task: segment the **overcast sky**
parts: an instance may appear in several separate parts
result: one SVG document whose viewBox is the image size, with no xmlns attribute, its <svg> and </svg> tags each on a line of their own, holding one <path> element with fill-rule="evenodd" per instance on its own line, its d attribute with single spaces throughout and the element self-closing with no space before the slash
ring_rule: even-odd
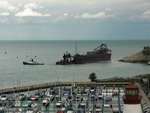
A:
<svg viewBox="0 0 150 113">
<path fill-rule="evenodd" d="M 0 0 L 0 40 L 115 40 L 120 39 L 124 40 L 131 39 L 150 39 L 150 0 Z"/>
</svg>

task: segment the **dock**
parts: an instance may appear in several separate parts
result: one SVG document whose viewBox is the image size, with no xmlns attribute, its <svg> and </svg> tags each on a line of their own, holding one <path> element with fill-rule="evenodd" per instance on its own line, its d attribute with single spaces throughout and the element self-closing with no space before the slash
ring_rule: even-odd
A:
<svg viewBox="0 0 150 113">
<path fill-rule="evenodd" d="M 52 82 L 48 83 L 40 84 L 25 86 L 16 87 L 3 89 L 0 90 L 0 94 L 8 94 L 18 92 L 30 91 L 38 89 L 42 89 L 51 87 L 62 86 L 69 86 L 74 84 L 78 86 L 115 86 L 120 87 L 128 85 L 130 82 L 103 82 L 99 83 L 95 82 Z"/>
</svg>

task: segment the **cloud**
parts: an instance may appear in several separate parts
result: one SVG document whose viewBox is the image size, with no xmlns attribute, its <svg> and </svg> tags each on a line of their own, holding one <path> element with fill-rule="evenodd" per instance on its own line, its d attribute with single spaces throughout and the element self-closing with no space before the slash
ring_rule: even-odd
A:
<svg viewBox="0 0 150 113">
<path fill-rule="evenodd" d="M 38 5 L 35 3 L 28 3 L 30 4 L 25 4 L 24 7 L 24 11 L 20 12 L 19 11 L 16 15 L 15 13 L 15 16 L 22 17 L 32 16 L 37 17 L 47 17 L 52 15 L 50 14 L 43 14 L 32 10 L 35 9 L 39 9 L 44 7 Z"/>
<path fill-rule="evenodd" d="M 51 14 L 43 14 L 43 16 L 48 17 L 46 16 L 51 16 Z"/>
<path fill-rule="evenodd" d="M 81 18 L 80 17 L 79 15 L 77 15 L 73 17 L 77 18 Z"/>
<path fill-rule="evenodd" d="M 102 18 L 106 18 L 107 17 L 105 13 L 106 12 L 100 12 L 96 14 L 93 14 L 85 13 L 81 15 L 81 18 L 86 19 L 91 19 Z"/>
<path fill-rule="evenodd" d="M 24 5 L 20 3 L 16 6 L 21 7 Z"/>
<path fill-rule="evenodd" d="M 17 18 L 17 22 L 19 23 L 23 23 L 27 21 L 24 20 L 24 18 Z"/>
<path fill-rule="evenodd" d="M 61 21 L 62 22 L 67 19 L 71 22 L 78 22 L 87 20 L 86 23 L 87 21 L 94 22 L 103 22 L 104 19 L 109 19 L 113 21 L 122 21 L 120 22 L 127 21 L 142 21 L 147 19 L 148 21 L 149 15 L 149 10 L 150 2 L 147 0 L 143 2 L 142 0 L 132 0 L 134 1 L 128 0 L 118 0 L 113 2 L 113 0 L 103 1 L 95 0 L 91 1 L 87 0 L 61 0 L 63 1 L 61 4 L 59 0 L 24 0 L 0 0 L 0 13 L 3 12 L 8 12 L 12 15 L 14 15 L 18 17 L 26 17 L 28 16 L 36 18 L 45 19 L 41 17 L 45 17 L 46 20 L 48 17 L 52 15 L 51 19 L 53 20 L 51 21 L 48 20 L 48 22 L 53 22 L 55 19 L 55 22 Z M 17 18 L 13 16 L 7 16 L 8 20 L 17 20 Z M 18 12 L 11 12 L 8 10 L 13 10 Z M 70 9 L 74 9 L 75 10 L 70 10 Z M 24 20 L 26 19 L 28 18 L 24 18 Z"/>
<path fill-rule="evenodd" d="M 111 11 L 111 9 L 109 8 L 105 8 L 106 11 Z"/>
<path fill-rule="evenodd" d="M 0 1 L 0 9 L 5 10 L 13 11 L 17 11 L 19 9 L 6 1 Z"/>
<path fill-rule="evenodd" d="M 24 9 L 24 11 L 20 12 L 19 12 L 16 14 L 14 15 L 20 17 L 35 16 L 37 17 L 46 16 L 52 16 L 49 14 L 42 14 L 32 10 L 33 9 L 28 8 Z"/>
<path fill-rule="evenodd" d="M 43 8 L 43 7 L 38 5 L 35 3 L 30 3 L 25 5 L 24 6 L 25 9 L 31 8 L 29 9 L 36 9 Z"/>
<path fill-rule="evenodd" d="M 17 13 L 17 14 L 14 15 L 17 16 L 22 17 L 29 16 L 42 16 L 42 14 L 34 11 L 31 10 L 33 9 L 28 8 L 26 9 L 22 12 Z"/>
<path fill-rule="evenodd" d="M 0 18 L 0 22 L 6 23 L 7 21 L 8 23 L 8 19 L 6 18 Z"/>
<path fill-rule="evenodd" d="M 0 12 L 0 16 L 7 16 L 11 14 L 7 12 L 2 12 L 1 14 Z"/>
<path fill-rule="evenodd" d="M 61 16 L 56 17 L 54 21 L 53 22 L 55 23 L 63 21 L 66 19 L 67 19 L 67 18 L 69 14 L 67 13 L 65 13 Z"/>
<path fill-rule="evenodd" d="M 148 19 L 150 19 L 150 10 L 148 10 L 143 13 L 143 18 Z"/>
<path fill-rule="evenodd" d="M 129 16 L 125 19 L 128 21 L 133 22 L 141 22 L 139 23 L 143 22 L 147 22 L 144 20 L 148 20 L 149 22 L 150 18 L 150 10 L 148 10 L 144 11 L 144 12 L 139 14 L 135 14 L 131 16 Z"/>
<path fill-rule="evenodd" d="M 67 16 L 69 15 L 66 13 L 64 13 L 65 18 Z"/>
</svg>

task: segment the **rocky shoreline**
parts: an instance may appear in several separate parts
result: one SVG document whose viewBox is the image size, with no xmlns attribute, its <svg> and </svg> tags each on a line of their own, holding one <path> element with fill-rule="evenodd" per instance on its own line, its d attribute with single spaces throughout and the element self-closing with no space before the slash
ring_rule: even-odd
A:
<svg viewBox="0 0 150 113">
<path fill-rule="evenodd" d="M 146 56 L 143 55 L 142 51 L 139 52 L 134 54 L 133 54 L 129 56 L 127 56 L 119 60 L 121 62 L 134 63 L 147 63 Z M 150 61 L 150 57 L 148 60 Z"/>
</svg>

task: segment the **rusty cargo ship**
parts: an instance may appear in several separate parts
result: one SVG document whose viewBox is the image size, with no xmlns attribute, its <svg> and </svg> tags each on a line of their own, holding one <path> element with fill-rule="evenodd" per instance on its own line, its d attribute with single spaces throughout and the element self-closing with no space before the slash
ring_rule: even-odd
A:
<svg viewBox="0 0 150 113">
<path fill-rule="evenodd" d="M 73 64 L 80 64 L 89 63 L 103 61 L 110 61 L 111 59 L 111 54 L 112 50 L 109 48 L 108 47 L 105 43 L 102 43 L 102 44 L 93 50 L 94 51 L 87 52 L 87 54 L 83 55 L 78 54 L 78 53 L 72 56 L 69 52 L 68 54 L 68 52 L 64 53 L 63 58 L 63 60 L 61 60 L 55 63 L 58 65 L 62 65 Z"/>
</svg>

